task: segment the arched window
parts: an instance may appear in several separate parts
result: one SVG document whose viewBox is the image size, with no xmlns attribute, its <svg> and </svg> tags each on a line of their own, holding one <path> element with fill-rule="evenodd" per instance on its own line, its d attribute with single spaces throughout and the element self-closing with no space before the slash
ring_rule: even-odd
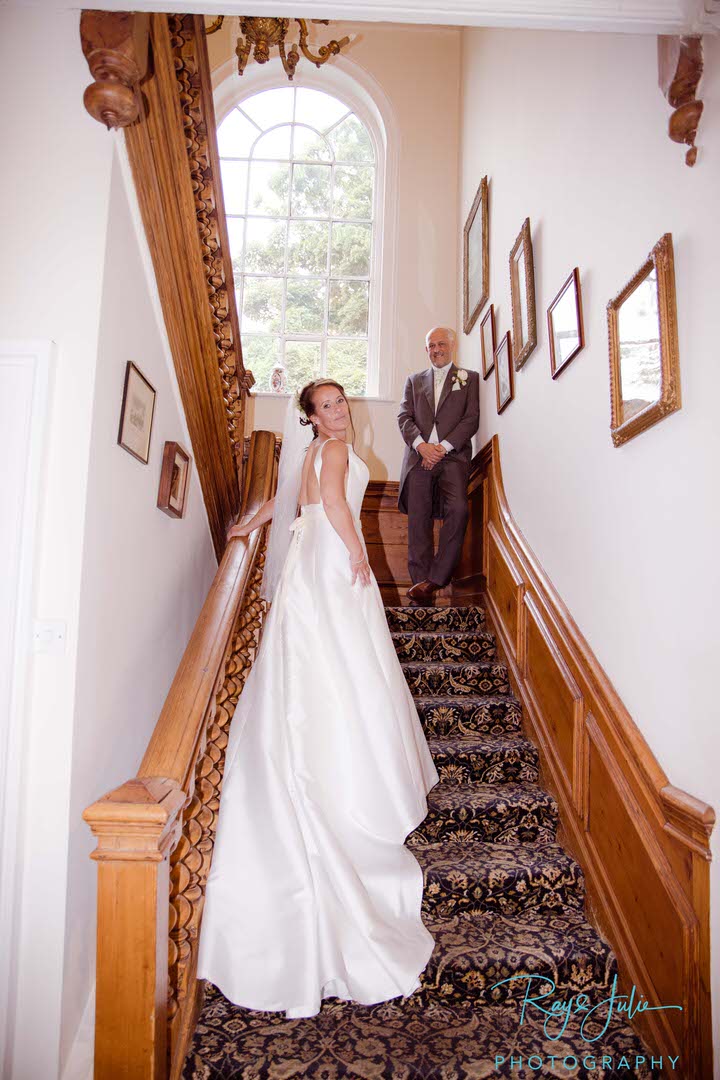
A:
<svg viewBox="0 0 720 1080">
<path fill-rule="evenodd" d="M 372 327 L 376 326 L 376 218 L 377 150 L 370 131 L 355 112 L 339 98 L 315 89 L 283 86 L 248 95 L 232 108 L 217 129 L 223 188 L 245 363 L 255 376 L 255 391 L 270 391 L 273 368 L 285 369 L 288 391 L 321 374 L 337 378 L 351 395 L 377 394 Z"/>
</svg>

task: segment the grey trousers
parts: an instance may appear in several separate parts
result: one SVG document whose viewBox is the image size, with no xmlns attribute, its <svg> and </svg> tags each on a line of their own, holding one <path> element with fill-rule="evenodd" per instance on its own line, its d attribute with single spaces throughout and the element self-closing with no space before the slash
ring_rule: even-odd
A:
<svg viewBox="0 0 720 1080">
<path fill-rule="evenodd" d="M 410 576 L 414 584 L 427 579 L 440 588 L 448 584 L 461 553 L 468 517 L 467 490 L 469 462 L 448 455 L 431 470 L 426 470 L 418 463 L 408 474 L 405 481 L 408 513 L 408 567 Z M 437 554 L 433 550 L 433 502 L 441 504 L 443 511 L 443 522 L 440 531 Z"/>
</svg>

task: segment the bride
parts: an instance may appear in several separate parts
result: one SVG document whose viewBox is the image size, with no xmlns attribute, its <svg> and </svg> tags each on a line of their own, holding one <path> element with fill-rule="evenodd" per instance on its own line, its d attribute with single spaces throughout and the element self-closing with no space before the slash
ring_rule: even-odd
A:
<svg viewBox="0 0 720 1080">
<path fill-rule="evenodd" d="M 262 595 L 272 599 L 257 657 L 237 706 L 230 730 L 214 855 L 207 884 L 197 975 L 214 983 L 233 1003 L 254 1009 L 284 1011 L 289 1018 L 316 1015 L 324 998 L 332 996 L 368 1005 L 414 992 L 432 951 L 434 940 L 421 921 L 422 871 L 403 841 L 427 813 L 426 793 L 439 780 L 388 629 L 379 589 L 368 564 L 359 517 L 369 472 L 346 440 L 352 418 L 341 385 L 323 378 L 307 385 L 299 396 L 300 416 L 291 399 L 283 444 L 277 495 L 246 523 L 231 530 L 230 536 L 245 536 L 273 518 Z"/>
</svg>

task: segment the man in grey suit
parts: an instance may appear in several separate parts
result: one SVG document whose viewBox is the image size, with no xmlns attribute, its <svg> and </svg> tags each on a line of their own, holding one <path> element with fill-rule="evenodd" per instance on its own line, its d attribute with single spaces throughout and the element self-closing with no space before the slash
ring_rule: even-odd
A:
<svg viewBox="0 0 720 1080">
<path fill-rule="evenodd" d="M 426 336 L 426 349 L 431 367 L 407 378 L 398 418 L 399 428 L 406 445 L 400 478 L 399 509 L 408 515 L 408 567 L 413 584 L 406 594 L 413 604 L 431 605 L 434 592 L 449 583 L 461 552 L 468 517 L 467 486 L 472 447 L 471 441 L 479 426 L 479 377 L 477 372 L 458 368 L 453 361 L 456 343 L 454 330 L 437 326 Z M 442 522 L 437 553 L 433 552 L 433 516 L 442 516 Z"/>
</svg>

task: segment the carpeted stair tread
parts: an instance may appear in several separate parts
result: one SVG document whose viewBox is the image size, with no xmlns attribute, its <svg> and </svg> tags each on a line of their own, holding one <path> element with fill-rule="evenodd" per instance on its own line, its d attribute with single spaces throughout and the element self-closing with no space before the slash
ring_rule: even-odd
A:
<svg viewBox="0 0 720 1080">
<path fill-rule="evenodd" d="M 415 704 L 427 736 L 462 736 L 468 734 L 499 735 L 520 732 L 522 723 L 522 706 L 513 694 L 469 694 L 464 697 L 454 697 L 446 695 L 429 695 L 415 699 Z"/>
<path fill-rule="evenodd" d="M 409 846 L 446 841 L 469 843 L 479 840 L 487 842 L 513 844 L 519 843 L 538 844 L 553 843 L 556 837 L 558 810 L 554 797 L 535 784 L 478 785 L 450 785 L 440 783 L 428 795 L 428 815 L 408 839 Z"/>
<path fill-rule="evenodd" d="M 423 870 L 425 885 L 422 909 L 434 919 L 467 912 L 493 912 L 509 916 L 528 910 L 548 912 L 568 908 L 582 909 L 585 895 L 584 875 L 579 865 L 560 845 L 496 844 L 477 841 L 471 844 L 449 842 L 428 844 L 414 848 L 413 853 Z"/>
<path fill-rule="evenodd" d="M 506 665 L 495 661 L 487 661 L 452 663 L 414 661 L 400 664 L 413 697 L 435 696 L 440 695 L 453 697 L 482 694 L 511 694 L 511 689 L 508 672 Z"/>
<path fill-rule="evenodd" d="M 650 1058 L 632 1029 L 615 1014 L 606 1033 L 595 1043 L 584 1042 L 579 1031 L 581 1017 L 572 1016 L 562 1040 L 550 1041 L 535 1017 L 521 1024 L 519 1002 L 491 1006 L 478 1001 L 455 1007 L 435 995 L 420 993 L 368 1007 L 333 999 L 324 1002 L 318 1015 L 309 1019 L 287 1020 L 282 1013 L 257 1012 L 234 1006 L 214 987 L 208 984 L 203 1007 L 183 1073 L 183 1080 L 337 1080 L 366 1077 L 378 1080 L 464 1080 L 500 1077 L 504 1080 L 528 1080 L 539 1076 L 579 1080 L 653 1080 L 661 1074 L 648 1068 Z M 558 1065 L 541 1072 L 524 1067 L 529 1057 L 537 1055 L 547 1062 L 554 1055 Z M 574 1052 L 580 1057 L 578 1071 L 567 1072 L 561 1059 Z M 590 1051 L 597 1066 L 586 1069 L 581 1060 Z M 615 1068 L 623 1058 L 630 1062 L 630 1067 Z M 636 1056 L 645 1062 L 635 1065 Z"/>
<path fill-rule="evenodd" d="M 538 752 L 534 745 L 524 738 L 515 735 L 493 736 L 473 734 L 447 737 L 428 737 L 428 743 L 442 782 L 458 784 L 483 783 L 538 782 Z"/>
<path fill-rule="evenodd" d="M 467 632 L 463 631 L 439 632 L 411 631 L 409 632 L 393 632 L 392 638 L 400 662 L 416 661 L 423 662 L 452 662 L 486 660 L 494 660 L 496 653 L 495 635 L 482 631 Z"/>
<path fill-rule="evenodd" d="M 423 976 L 423 991 L 439 993 L 443 1000 L 461 1002 L 478 998 L 490 1004 L 501 1004 L 525 995 L 528 985 L 527 975 L 534 977 L 530 985 L 535 994 L 551 993 L 564 996 L 570 993 L 594 994 L 601 1001 L 617 970 L 615 957 L 611 948 L 587 922 L 582 912 L 570 907 L 551 912 L 525 911 L 510 917 L 493 913 L 462 915 L 436 920 L 426 917 L 425 921 L 437 944 Z"/>
<path fill-rule="evenodd" d="M 408 605 L 404 606 L 390 606 L 385 609 L 390 632 L 415 630 L 436 631 L 471 631 L 484 628 L 486 620 L 484 608 L 476 606 L 440 607 L 416 607 Z"/>
</svg>

